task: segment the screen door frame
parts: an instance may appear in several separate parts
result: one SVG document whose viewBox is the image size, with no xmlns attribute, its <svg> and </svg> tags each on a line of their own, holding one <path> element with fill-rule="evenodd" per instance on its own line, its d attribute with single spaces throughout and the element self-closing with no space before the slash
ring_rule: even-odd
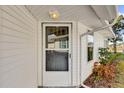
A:
<svg viewBox="0 0 124 93">
<path fill-rule="evenodd" d="M 72 63 L 71 56 L 72 50 L 71 52 L 72 46 L 72 24 L 70 23 L 63 23 L 59 22 L 61 23 L 44 23 L 42 24 L 43 30 L 43 86 L 46 87 L 44 86 L 55 87 L 59 87 L 68 86 L 72 86 Z M 53 27 L 56 26 L 60 27 L 63 26 L 68 27 L 69 37 L 68 45 L 69 45 L 68 49 L 57 49 L 53 48 L 55 49 L 50 49 L 46 48 L 46 27 L 49 26 L 51 27 L 52 25 Z M 68 68 L 68 71 L 46 71 L 46 51 L 48 50 L 68 50 L 68 66 L 69 64 Z M 65 85 L 64 82 L 66 80 L 63 80 L 63 77 L 58 77 L 58 74 L 59 75 L 63 74 L 63 76 L 65 72 L 66 77 L 65 75 L 65 79 L 66 79 L 69 80 L 65 82 Z M 59 78 L 58 79 L 62 78 L 61 79 L 63 82 L 63 84 L 57 84 L 57 77 Z M 56 81 L 54 82 L 53 83 L 52 78 L 49 76 L 51 75 L 56 76 Z M 51 82 L 52 81 L 51 83 L 48 78 L 50 78 L 51 78 Z M 48 84 L 47 82 L 48 80 Z"/>
</svg>

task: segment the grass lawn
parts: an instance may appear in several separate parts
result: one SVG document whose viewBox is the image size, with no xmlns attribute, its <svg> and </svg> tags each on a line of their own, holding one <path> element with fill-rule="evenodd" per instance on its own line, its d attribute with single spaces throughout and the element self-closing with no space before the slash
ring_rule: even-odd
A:
<svg viewBox="0 0 124 93">
<path fill-rule="evenodd" d="M 118 60 L 119 59 L 123 61 L 124 61 L 124 54 L 120 54 L 122 55 L 118 56 Z"/>
<path fill-rule="evenodd" d="M 117 63 L 116 70 L 117 68 L 117 73 L 115 77 L 115 83 L 112 84 L 112 87 L 117 88 L 124 88 L 124 60 L 121 60 L 121 61 Z M 120 56 L 120 58 L 124 58 L 124 54 L 123 56 Z"/>
<path fill-rule="evenodd" d="M 116 75 L 114 81 L 115 81 L 112 85 L 113 88 L 124 88 L 124 54 L 122 54 L 117 57 L 117 58 L 119 62 L 117 62 L 116 71 L 117 69 Z"/>
<path fill-rule="evenodd" d="M 112 85 L 113 88 L 124 88 L 124 54 L 122 54 L 117 57 L 117 58 L 119 62 L 117 62 L 116 71 L 117 71 L 116 74 L 114 81 L 115 81 Z"/>
</svg>

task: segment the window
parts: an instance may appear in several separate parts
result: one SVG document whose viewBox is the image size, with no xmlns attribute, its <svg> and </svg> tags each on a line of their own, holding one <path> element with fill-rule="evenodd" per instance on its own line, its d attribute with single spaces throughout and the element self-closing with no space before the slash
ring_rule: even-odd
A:
<svg viewBox="0 0 124 93">
<path fill-rule="evenodd" d="M 87 51 L 88 56 L 87 54 L 88 58 L 87 57 L 88 61 L 94 60 L 93 59 L 93 54 L 94 42 L 94 38 L 93 34 L 89 34 L 90 35 L 87 35 L 88 44 Z"/>
<path fill-rule="evenodd" d="M 47 26 L 49 27 L 46 27 L 46 48 L 50 49 L 54 49 L 55 47 L 55 49 L 64 48 L 68 48 L 68 42 L 69 38 L 68 37 L 68 30 L 69 32 L 68 27 L 64 26 L 66 27 L 63 26 L 59 27 L 54 26 L 56 27 L 52 26 L 54 27 Z"/>
<path fill-rule="evenodd" d="M 66 40 L 61 40 L 60 43 L 60 48 L 68 48 L 68 41 Z"/>
</svg>

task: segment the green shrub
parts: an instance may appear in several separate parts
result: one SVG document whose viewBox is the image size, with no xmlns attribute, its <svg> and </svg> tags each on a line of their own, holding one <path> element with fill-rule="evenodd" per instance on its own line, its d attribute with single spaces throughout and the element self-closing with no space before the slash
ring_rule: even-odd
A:
<svg viewBox="0 0 124 93">
<path fill-rule="evenodd" d="M 108 52 L 108 48 L 99 48 L 99 56 L 100 64 L 104 64 L 104 65 L 108 63 L 112 55 L 112 53 Z"/>
</svg>

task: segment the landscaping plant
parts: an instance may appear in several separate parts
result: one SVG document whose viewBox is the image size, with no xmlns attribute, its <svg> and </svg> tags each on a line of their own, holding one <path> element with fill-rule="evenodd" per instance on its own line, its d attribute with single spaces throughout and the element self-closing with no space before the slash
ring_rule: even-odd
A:
<svg viewBox="0 0 124 93">
<path fill-rule="evenodd" d="M 102 64 L 98 66 L 93 69 L 93 74 L 95 75 L 95 79 L 97 79 L 99 77 L 105 80 L 109 81 L 113 80 L 115 76 L 115 71 L 116 73 L 115 69 L 115 65 L 113 64 L 108 64 L 104 65 Z"/>
<path fill-rule="evenodd" d="M 113 53 L 108 52 L 108 48 L 99 48 L 99 58 L 100 62 L 99 60 L 100 64 L 100 65 L 94 67 L 93 72 L 94 78 L 94 82 L 101 82 L 102 84 L 106 84 L 106 82 L 112 82 L 114 79 L 116 71 L 115 70 L 116 65 L 112 62 L 116 57 L 118 55 L 111 54 Z M 112 86 L 108 84 L 108 85 L 105 86 L 110 87 Z"/>
<path fill-rule="evenodd" d="M 112 55 L 109 51 L 108 53 L 108 48 L 99 48 L 99 56 L 100 64 L 104 64 L 104 65 L 108 63 L 110 58 L 111 58 Z"/>
</svg>

